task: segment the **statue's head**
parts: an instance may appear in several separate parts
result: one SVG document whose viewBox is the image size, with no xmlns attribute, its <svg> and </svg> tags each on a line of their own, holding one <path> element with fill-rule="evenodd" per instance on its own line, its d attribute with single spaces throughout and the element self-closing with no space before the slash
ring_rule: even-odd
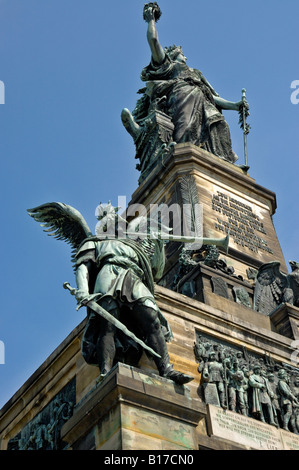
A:
<svg viewBox="0 0 299 470">
<path fill-rule="evenodd" d="M 97 217 L 98 221 L 95 228 L 95 233 L 97 237 L 102 238 L 109 235 L 109 237 L 114 238 L 118 235 L 118 237 L 122 226 L 119 222 L 123 220 L 118 213 L 120 208 L 112 206 L 110 200 L 109 203 L 104 205 L 103 206 L 101 202 L 96 208 L 95 215 Z"/>
<path fill-rule="evenodd" d="M 279 379 L 284 380 L 286 381 L 288 378 L 287 371 L 286 373 L 285 369 L 280 369 L 277 374 Z"/>
<path fill-rule="evenodd" d="M 168 55 L 173 61 L 177 61 L 179 62 L 186 63 L 187 59 L 184 55 L 182 50 L 181 46 L 172 45 L 174 46 L 165 47 L 165 51 Z"/>
<path fill-rule="evenodd" d="M 261 371 L 261 368 L 260 363 L 259 365 L 258 363 L 254 365 L 253 368 L 253 372 L 258 375 L 259 375 Z"/>
<path fill-rule="evenodd" d="M 116 214 L 120 208 L 112 206 L 110 201 L 109 200 L 108 204 L 102 205 L 102 203 L 99 204 L 96 209 L 95 214 L 95 215 L 99 221 L 108 216 L 112 217 L 110 216 L 116 217 Z"/>
<path fill-rule="evenodd" d="M 299 263 L 295 261 L 289 261 L 290 267 L 291 265 L 291 270 L 294 271 L 299 268 Z"/>
<path fill-rule="evenodd" d="M 232 364 L 236 370 L 237 367 L 238 369 L 239 363 L 239 362 L 236 356 L 234 356 L 232 360 Z"/>
<path fill-rule="evenodd" d="M 211 361 L 215 361 L 216 359 L 216 355 L 214 351 L 211 351 L 209 355 L 209 360 Z"/>
</svg>

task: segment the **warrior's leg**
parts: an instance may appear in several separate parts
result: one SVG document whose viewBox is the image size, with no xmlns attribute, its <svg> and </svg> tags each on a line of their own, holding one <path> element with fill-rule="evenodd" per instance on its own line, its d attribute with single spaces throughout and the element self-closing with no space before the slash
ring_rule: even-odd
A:
<svg viewBox="0 0 299 470">
<path fill-rule="evenodd" d="M 290 404 L 286 404 L 285 406 L 284 404 L 283 415 L 283 429 L 289 431 L 289 426 L 288 428 L 289 423 L 292 413 L 292 405 Z"/>
<path fill-rule="evenodd" d="M 270 402 L 267 406 L 268 415 L 269 419 L 269 424 L 272 425 L 276 426 L 276 422 L 275 422 L 273 410 L 272 405 Z"/>
<path fill-rule="evenodd" d="M 223 382 L 217 382 L 217 386 L 218 394 L 220 402 L 221 407 L 224 409 L 226 409 L 227 408 L 226 397 L 224 386 Z"/>
<path fill-rule="evenodd" d="M 238 398 L 239 410 L 241 414 L 246 416 L 247 414 L 246 399 L 243 391 L 238 391 Z"/>
<path fill-rule="evenodd" d="M 116 328 L 113 324 L 102 318 L 100 318 L 100 327 L 96 345 L 96 349 L 98 364 L 100 371 L 101 376 L 105 376 L 109 372 L 112 367 L 115 356 L 116 351 L 115 342 L 115 338 Z M 119 311 L 117 303 L 112 299 L 103 299 L 99 304 L 112 315 L 116 318 L 119 318 Z"/>
<path fill-rule="evenodd" d="M 154 355 L 154 360 L 161 376 L 168 378 L 179 384 L 183 384 L 193 380 L 193 377 L 187 375 L 174 370 L 171 364 L 170 365 L 166 342 L 163 333 L 155 304 L 150 300 L 148 299 L 144 301 L 136 303 L 132 312 L 134 317 L 139 324 L 142 330 L 146 335 L 146 343 L 162 357 L 158 358 Z"/>
<path fill-rule="evenodd" d="M 236 391 L 233 387 L 229 387 L 228 389 L 229 401 L 229 410 L 236 412 L 236 406 L 237 400 L 236 395 Z"/>
</svg>

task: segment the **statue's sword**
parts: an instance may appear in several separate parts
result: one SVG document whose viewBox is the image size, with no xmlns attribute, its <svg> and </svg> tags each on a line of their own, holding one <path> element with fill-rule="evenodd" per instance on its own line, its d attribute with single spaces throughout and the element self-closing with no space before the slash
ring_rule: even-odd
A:
<svg viewBox="0 0 299 470">
<path fill-rule="evenodd" d="M 119 329 L 125 334 L 136 342 L 149 352 L 154 356 L 161 358 L 161 356 L 143 342 L 142 340 L 135 336 L 136 335 L 129 330 L 128 331 L 127 327 L 102 307 L 93 299 L 99 298 L 100 294 L 95 294 L 95 295 L 82 300 L 78 305 L 77 310 L 83 306 L 87 306 L 96 313 Z M 69 290 L 72 295 L 76 295 L 77 289 L 71 287 L 69 283 L 65 282 L 63 286 L 65 289 Z"/>
</svg>

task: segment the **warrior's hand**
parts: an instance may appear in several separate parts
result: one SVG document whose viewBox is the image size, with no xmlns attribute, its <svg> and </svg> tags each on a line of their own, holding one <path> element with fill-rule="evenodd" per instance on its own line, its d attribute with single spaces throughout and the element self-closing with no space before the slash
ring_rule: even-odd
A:
<svg viewBox="0 0 299 470">
<path fill-rule="evenodd" d="M 70 286 L 71 285 L 67 282 L 66 281 L 63 285 L 64 288 L 70 291 L 71 295 L 74 295 L 79 305 L 85 299 L 89 296 L 89 293 L 82 289 L 76 289 Z"/>
<path fill-rule="evenodd" d="M 246 117 L 250 115 L 249 112 L 249 105 L 246 99 L 246 98 L 236 103 L 236 105 L 237 105 L 240 112 L 243 112 L 243 109 L 245 109 Z"/>
<path fill-rule="evenodd" d="M 76 301 L 77 299 L 78 304 L 82 302 L 84 299 L 88 298 L 89 294 L 89 293 L 81 289 L 77 289 L 79 290 L 76 290 L 75 295 Z"/>
</svg>

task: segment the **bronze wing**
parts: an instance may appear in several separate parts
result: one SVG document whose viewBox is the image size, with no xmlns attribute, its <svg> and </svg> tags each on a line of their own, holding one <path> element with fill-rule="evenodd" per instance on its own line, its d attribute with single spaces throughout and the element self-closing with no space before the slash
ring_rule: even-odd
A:
<svg viewBox="0 0 299 470">
<path fill-rule="evenodd" d="M 84 218 L 78 210 L 66 204 L 58 202 L 50 202 L 27 210 L 28 214 L 38 222 L 41 222 L 41 226 L 48 235 L 60 240 L 66 241 L 72 248 L 72 255 L 74 255 L 80 245 L 84 240 L 92 235 L 89 227 Z"/>
</svg>

